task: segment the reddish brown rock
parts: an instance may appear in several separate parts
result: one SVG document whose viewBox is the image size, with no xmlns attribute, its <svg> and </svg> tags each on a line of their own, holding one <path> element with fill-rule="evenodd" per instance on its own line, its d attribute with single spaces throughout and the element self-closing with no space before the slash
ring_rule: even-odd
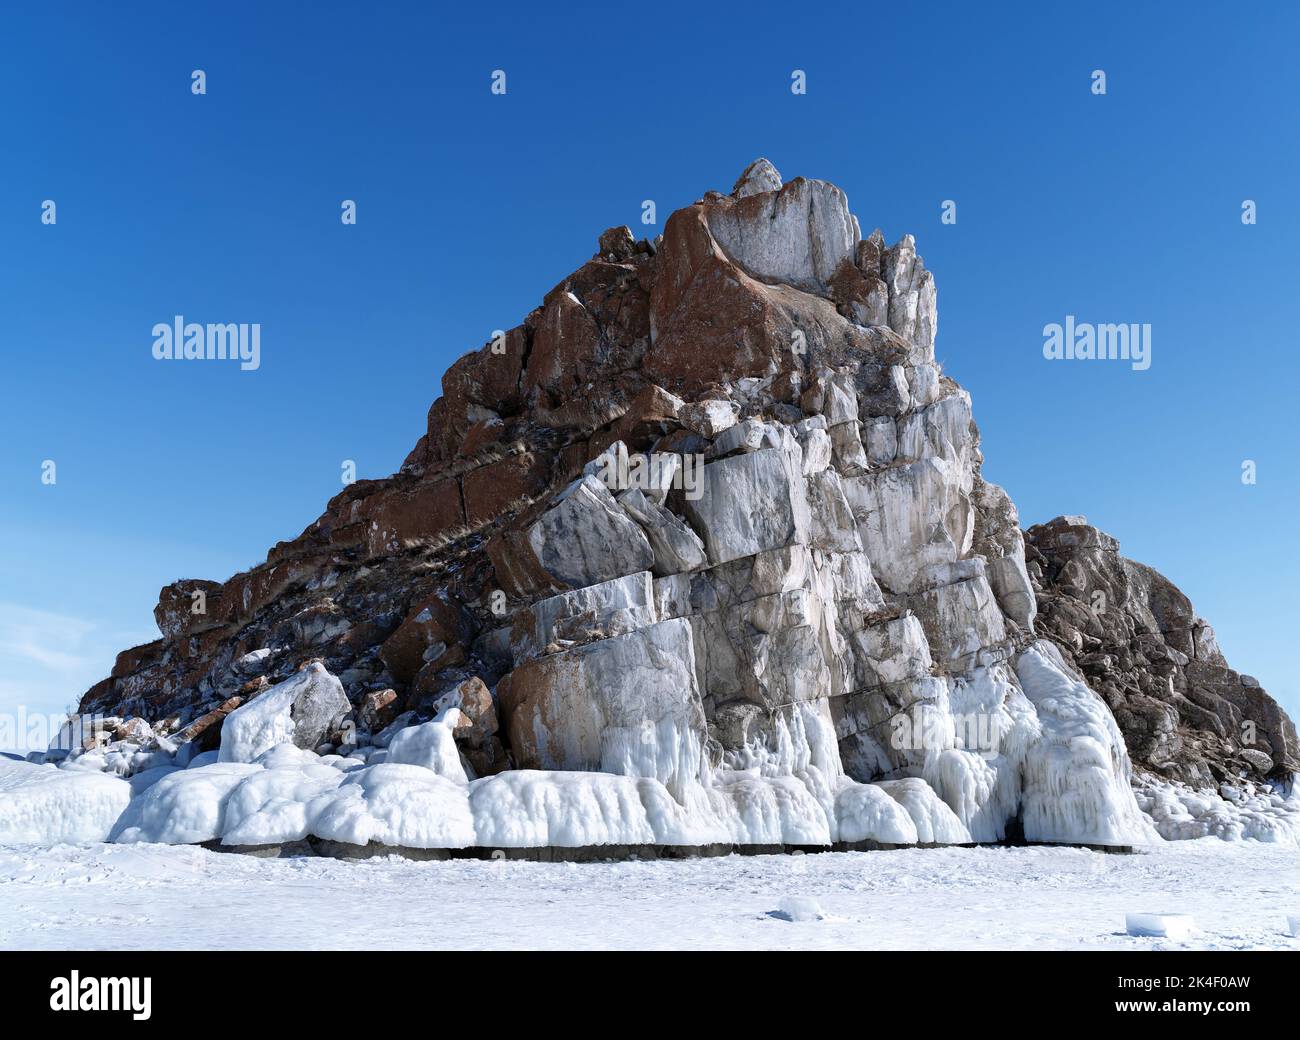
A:
<svg viewBox="0 0 1300 1040">
<path fill-rule="evenodd" d="M 519 502 L 530 500 L 545 490 L 549 484 L 550 466 L 549 460 L 538 454 L 526 452 L 507 457 L 480 467 L 466 474 L 462 481 L 467 524 L 472 528 L 479 526 L 504 513 Z"/>
<path fill-rule="evenodd" d="M 474 413 L 474 409 L 484 409 L 499 416 L 515 415 L 522 405 L 521 382 L 524 360 L 529 352 L 532 333 L 528 322 L 505 332 L 503 337 L 488 342 L 484 347 L 457 360 L 445 373 L 442 380 L 443 397 L 438 399 L 430 409 L 427 428 L 425 460 L 432 451 L 436 458 L 451 458 L 463 442 L 471 426 L 489 416 Z"/>
<path fill-rule="evenodd" d="M 430 647 L 441 644 L 445 647 L 459 645 L 471 638 L 472 625 L 464 610 L 449 601 L 446 597 L 435 595 L 424 600 L 414 607 L 403 622 L 381 646 L 380 656 L 391 675 L 400 682 L 408 684 L 425 665 L 424 654 Z"/>
<path fill-rule="evenodd" d="M 378 732 L 391 723 L 397 715 L 399 706 L 399 697 L 393 689 L 371 690 L 363 695 L 358 710 L 358 717 L 361 725 L 372 732 Z"/>
<path fill-rule="evenodd" d="M 366 499 L 361 511 L 366 527 L 366 547 L 368 556 L 386 555 L 400 551 L 415 541 L 444 539 L 465 525 L 465 520 L 458 481 L 451 479 L 432 483 L 391 489 Z"/>
<path fill-rule="evenodd" d="M 567 287 L 560 286 L 548 296 L 534 338 L 534 346 L 523 381 L 525 393 L 543 393 L 548 404 L 558 403 L 583 382 L 599 361 L 600 332 L 594 318 Z"/>
<path fill-rule="evenodd" d="M 524 531 L 511 529 L 502 531 L 487 542 L 485 550 L 491 562 L 495 576 L 495 586 L 512 598 L 540 595 L 547 591 L 557 591 L 562 587 L 542 566 L 529 544 Z"/>
<path fill-rule="evenodd" d="M 448 645 L 437 643 L 426 651 L 427 659 L 411 681 L 410 704 L 423 710 L 428 709 L 447 686 L 449 677 L 448 672 L 465 663 L 467 656 L 465 648 L 457 643 Z"/>
<path fill-rule="evenodd" d="M 161 657 L 165 646 L 166 640 L 159 640 L 124 650 L 118 654 L 110 676 L 116 678 L 129 675 Z"/>
<path fill-rule="evenodd" d="M 500 442 L 506 433 L 506 424 L 496 416 L 476 422 L 470 426 L 458 450 L 457 454 L 463 457 L 472 457 L 484 452 L 491 446 Z"/>
<path fill-rule="evenodd" d="M 184 632 L 199 631 L 221 623 L 221 601 L 222 587 L 220 583 L 201 579 L 184 579 L 166 586 L 161 590 L 158 604 L 154 609 L 154 616 L 160 630 L 165 638 L 172 638 Z"/>
<path fill-rule="evenodd" d="M 174 735 L 172 739 L 178 746 L 194 741 L 199 752 L 213 750 L 219 746 L 221 725 L 225 718 L 245 701 L 243 697 L 235 696 L 225 701 L 216 708 L 196 719 Z"/>
</svg>

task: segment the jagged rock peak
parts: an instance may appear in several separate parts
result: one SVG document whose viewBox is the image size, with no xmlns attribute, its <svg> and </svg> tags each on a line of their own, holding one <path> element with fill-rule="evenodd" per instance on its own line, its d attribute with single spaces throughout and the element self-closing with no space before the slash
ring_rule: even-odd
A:
<svg viewBox="0 0 1300 1040">
<path fill-rule="evenodd" d="M 760 157 L 747 166 L 734 185 L 731 193 L 733 197 L 739 198 L 770 191 L 779 191 L 784 183 L 779 172 L 771 162 L 765 158 Z"/>
</svg>

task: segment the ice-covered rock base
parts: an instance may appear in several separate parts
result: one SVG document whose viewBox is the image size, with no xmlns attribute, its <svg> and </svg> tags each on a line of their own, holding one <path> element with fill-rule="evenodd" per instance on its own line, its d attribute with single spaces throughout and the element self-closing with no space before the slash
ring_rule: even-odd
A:
<svg viewBox="0 0 1300 1040">
<path fill-rule="evenodd" d="M 1231 784 L 1194 789 L 1185 784 L 1140 774 L 1134 783 L 1138 804 L 1151 819 L 1160 835 L 1167 840 L 1185 840 L 1211 836 L 1226 840 L 1254 839 L 1258 841 L 1300 846 L 1300 786 L 1294 777 L 1289 784 L 1257 784 L 1244 780 Z"/>
</svg>

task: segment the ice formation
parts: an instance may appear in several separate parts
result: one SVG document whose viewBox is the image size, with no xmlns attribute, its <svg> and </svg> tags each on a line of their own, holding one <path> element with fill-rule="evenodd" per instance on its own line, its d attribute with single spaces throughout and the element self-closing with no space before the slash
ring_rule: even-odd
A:
<svg viewBox="0 0 1300 1040">
<path fill-rule="evenodd" d="M 1193 839 L 1211 836 L 1227 840 L 1253 839 L 1300 846 L 1300 784 L 1294 776 L 1288 784 L 1258 785 L 1248 781 L 1196 789 L 1182 783 L 1141 775 L 1134 781 L 1138 805 L 1152 820 L 1157 831 L 1167 840 Z"/>
<path fill-rule="evenodd" d="M 0 759 L 0 842 L 8 844 L 104 841 L 130 802 L 131 788 L 127 782 L 112 776 L 87 770 L 61 770 L 51 766 Z"/>
</svg>

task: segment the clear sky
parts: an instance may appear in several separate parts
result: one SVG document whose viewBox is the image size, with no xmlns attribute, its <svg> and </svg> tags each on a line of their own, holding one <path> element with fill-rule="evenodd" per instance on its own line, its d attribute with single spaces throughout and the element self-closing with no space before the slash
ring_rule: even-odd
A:
<svg viewBox="0 0 1300 1040">
<path fill-rule="evenodd" d="M 180 577 L 224 579 L 302 530 L 339 489 L 342 460 L 354 459 L 361 478 L 387 475 L 398 467 L 424 426 L 444 368 L 496 328 L 510 328 L 589 255 L 602 228 L 627 222 L 639 233 L 656 234 L 673 208 L 727 189 L 749 160 L 766 154 L 786 176 L 821 177 L 841 185 L 866 230 L 914 234 L 939 288 L 938 358 L 973 394 L 987 477 L 1006 486 L 1026 523 L 1081 512 L 1120 540 L 1124 552 L 1168 574 L 1214 624 L 1231 663 L 1258 677 L 1295 715 L 1300 707 L 1293 641 L 1300 574 L 1293 535 L 1300 505 L 1295 310 L 1300 20 L 1295 4 L 574 5 L 548 14 L 536 4 L 47 4 L 8 9 L 0 36 L 0 713 L 62 709 L 108 670 L 118 649 L 157 637 L 152 618 L 159 587 Z M 200 322 L 261 322 L 261 368 L 242 373 L 235 364 L 155 362 L 151 327 L 176 315 Z M 1152 364 L 1045 361 L 1042 326 L 1067 316 L 1152 325 Z M 659 225 L 640 225 L 642 200 L 655 199 Z M 340 221 L 341 200 L 356 200 L 357 225 Z M 940 222 L 943 200 L 957 202 L 957 224 Z M 1255 200 L 1258 222 L 1241 223 L 1242 200 Z M 207 94 L 191 93 L 191 71 L 205 71 Z M 792 71 L 806 72 L 807 94 L 790 92 Z M 1107 94 L 1092 93 L 1092 70 L 1105 70 Z M 1241 482 L 1243 459 L 1257 464 L 1257 484 Z M 505 70 L 507 93 L 490 91 L 493 70 Z M 56 202 L 57 224 L 41 220 L 44 200 Z M 42 483 L 42 462 L 57 464 L 55 485 Z"/>
</svg>

